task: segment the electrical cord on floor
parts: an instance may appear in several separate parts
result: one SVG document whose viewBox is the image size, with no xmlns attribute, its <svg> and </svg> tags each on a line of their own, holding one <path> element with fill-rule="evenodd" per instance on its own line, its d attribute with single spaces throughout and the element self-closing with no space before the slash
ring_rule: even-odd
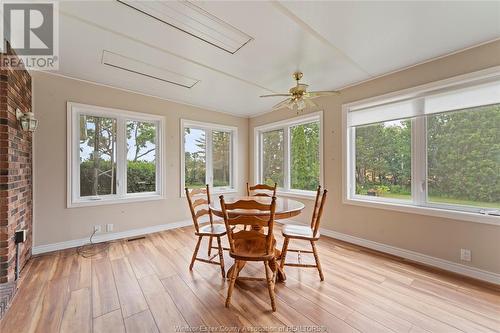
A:
<svg viewBox="0 0 500 333">
<path fill-rule="evenodd" d="M 79 246 L 76 250 L 77 254 L 83 257 L 84 258 L 91 258 L 97 255 L 105 252 L 109 250 L 110 244 L 113 242 L 106 242 L 102 244 L 102 248 L 97 248 L 99 243 L 95 243 L 93 242 L 93 238 L 96 234 L 96 230 L 94 230 L 94 231 L 90 237 L 89 242 L 90 243 L 85 245 Z"/>
</svg>

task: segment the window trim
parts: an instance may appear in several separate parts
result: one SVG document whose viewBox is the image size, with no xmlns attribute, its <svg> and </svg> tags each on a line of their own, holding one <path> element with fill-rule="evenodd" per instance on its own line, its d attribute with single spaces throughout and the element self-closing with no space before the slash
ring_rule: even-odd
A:
<svg viewBox="0 0 500 333">
<path fill-rule="evenodd" d="M 411 213 L 426 215 L 464 221 L 475 222 L 496 225 L 500 225 L 500 217 L 489 215 L 470 210 L 460 210 L 458 205 L 438 204 L 427 201 L 427 159 L 426 124 L 425 117 L 416 118 L 412 120 L 412 199 L 408 201 L 393 199 L 369 198 L 353 193 L 355 181 L 355 162 L 354 131 L 348 127 L 348 114 L 350 110 L 373 106 L 379 104 L 391 103 L 407 99 L 417 99 L 437 90 L 441 91 L 454 90 L 459 86 L 470 85 L 482 80 L 498 79 L 500 75 L 500 66 L 495 66 L 490 68 L 398 91 L 349 103 L 342 104 L 342 153 L 343 157 L 342 170 L 342 202 L 346 204 Z M 422 162 L 417 163 L 417 159 Z M 415 188 L 420 184 L 420 188 Z"/>
<path fill-rule="evenodd" d="M 185 197 L 185 158 L 184 135 L 184 129 L 188 127 L 206 130 L 210 130 L 210 135 L 206 136 L 207 147 L 206 158 L 207 162 L 212 159 L 212 144 L 210 139 L 212 131 L 220 131 L 231 132 L 232 136 L 231 141 L 230 161 L 231 165 L 230 170 L 232 187 L 213 187 L 213 178 L 212 169 L 213 167 L 211 163 L 206 163 L 206 177 L 210 174 L 210 179 L 208 183 L 211 189 L 211 194 L 233 193 L 237 193 L 239 188 L 238 183 L 238 127 L 234 126 L 196 121 L 182 118 L 180 122 L 180 197 Z"/>
<path fill-rule="evenodd" d="M 284 174 L 284 188 L 277 188 L 277 193 L 284 196 L 310 199 L 315 197 L 317 191 L 311 191 L 295 189 L 290 189 L 290 144 L 289 140 L 290 134 L 290 127 L 316 121 L 319 121 L 319 133 L 320 141 L 319 145 L 320 161 L 320 177 L 319 181 L 324 187 L 324 161 L 323 157 L 324 153 L 323 132 L 323 110 L 314 112 L 284 120 L 258 126 L 254 128 L 254 178 L 257 183 L 262 183 L 262 152 L 261 133 L 274 130 L 283 129 L 284 133 L 284 168 L 286 171 Z"/>
<path fill-rule="evenodd" d="M 165 165 L 165 153 L 164 140 L 165 118 L 161 116 L 131 111 L 72 102 L 67 102 L 67 208 L 104 205 L 165 199 L 165 173 L 164 169 Z M 117 119 L 117 132 L 116 134 L 117 156 L 125 156 L 126 142 L 124 136 L 124 129 L 123 125 L 128 121 L 142 121 L 155 122 L 157 131 L 156 136 L 156 191 L 152 192 L 134 193 L 126 193 L 126 170 L 124 175 L 123 172 L 127 167 L 126 159 L 120 162 L 117 158 L 117 179 L 120 179 L 122 184 L 116 194 L 99 196 L 99 200 L 95 197 L 82 198 L 79 194 L 80 185 L 79 140 L 78 136 L 80 132 L 79 123 L 79 115 L 83 113 L 89 115 L 104 117 L 112 117 Z M 122 167 L 118 167 L 119 163 L 123 163 Z"/>
</svg>

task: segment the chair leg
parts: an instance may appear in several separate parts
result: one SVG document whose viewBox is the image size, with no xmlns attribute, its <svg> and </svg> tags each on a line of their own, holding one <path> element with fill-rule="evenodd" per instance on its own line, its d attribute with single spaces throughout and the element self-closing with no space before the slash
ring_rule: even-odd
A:
<svg viewBox="0 0 500 333">
<path fill-rule="evenodd" d="M 284 266 L 289 243 L 289 238 L 285 236 L 283 246 L 281 254 L 281 257 L 280 266 L 282 270 Z"/>
<path fill-rule="evenodd" d="M 229 271 L 231 271 L 230 274 L 229 284 L 227 296 L 225 304 L 225 307 L 228 308 L 230 304 L 231 300 L 232 293 L 234 288 L 234 286 L 238 272 L 239 261 L 235 261 L 233 267 L 234 268 Z"/>
<path fill-rule="evenodd" d="M 217 237 L 218 248 L 219 258 L 221 269 L 222 278 L 225 279 L 225 275 L 224 260 L 223 250 L 220 236 Z"/>
<path fill-rule="evenodd" d="M 271 302 L 272 311 L 275 312 L 276 310 L 275 298 L 274 287 L 274 283 L 273 278 L 274 274 L 271 270 L 269 266 L 269 262 L 265 261 L 264 264 L 265 268 L 267 285 Z"/>
<path fill-rule="evenodd" d="M 310 242 L 312 247 L 314 257 L 321 281 L 324 281 L 324 277 L 321 266 L 319 258 L 315 244 L 315 240 Z"/>
<path fill-rule="evenodd" d="M 209 236 L 208 252 L 208 257 L 212 256 L 211 255 L 212 247 L 213 236 Z"/>
<path fill-rule="evenodd" d="M 197 243 L 195 247 L 195 249 L 193 253 L 192 259 L 190 264 L 189 269 L 192 270 L 194 263 L 197 257 L 198 251 L 201 243 L 202 237 L 203 236 L 199 236 Z"/>
</svg>

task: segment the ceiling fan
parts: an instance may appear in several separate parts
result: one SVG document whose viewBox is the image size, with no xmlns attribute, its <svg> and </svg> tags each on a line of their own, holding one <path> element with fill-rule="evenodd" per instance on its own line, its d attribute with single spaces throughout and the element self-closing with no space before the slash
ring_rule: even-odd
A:
<svg viewBox="0 0 500 333">
<path fill-rule="evenodd" d="M 292 76 L 296 82 L 295 86 L 289 89 L 289 93 L 277 94 L 263 95 L 259 97 L 271 97 L 284 96 L 289 97 L 284 100 L 273 106 L 273 109 L 278 109 L 285 106 L 293 110 L 301 111 L 308 107 L 316 107 L 317 105 L 312 100 L 312 99 L 323 96 L 328 96 L 340 93 L 336 91 L 314 91 L 308 92 L 307 90 L 308 84 L 299 83 L 303 76 L 302 72 L 297 71 L 292 74 Z"/>
</svg>

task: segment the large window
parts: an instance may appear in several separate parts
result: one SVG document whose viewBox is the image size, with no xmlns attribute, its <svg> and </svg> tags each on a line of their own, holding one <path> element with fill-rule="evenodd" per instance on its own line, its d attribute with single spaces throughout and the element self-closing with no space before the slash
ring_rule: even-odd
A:
<svg viewBox="0 0 500 333">
<path fill-rule="evenodd" d="M 182 151 L 181 160 L 182 162 L 181 193 L 184 193 L 184 187 L 193 188 L 197 188 L 204 187 L 207 183 L 217 191 L 232 191 L 236 190 L 235 186 L 236 154 L 237 129 L 234 127 L 196 122 L 187 120 L 181 120 L 181 126 L 183 135 L 182 142 Z"/>
<path fill-rule="evenodd" d="M 68 206 L 76 206 L 107 203 L 126 200 L 140 200 L 160 198 L 162 194 L 160 152 L 161 118 L 143 114 L 72 103 L 68 103 L 68 130 L 70 141 L 68 173 Z"/>
<path fill-rule="evenodd" d="M 322 156 L 321 113 L 314 114 L 296 118 L 288 121 L 270 124 L 256 128 L 256 170 L 258 170 L 258 182 L 265 183 L 271 185 L 277 184 L 280 191 L 292 193 L 309 195 L 313 193 L 321 181 L 321 160 Z"/>
<path fill-rule="evenodd" d="M 488 215 L 488 220 L 500 214 L 500 81 L 495 76 L 454 86 L 435 87 L 422 91 L 415 91 L 410 95 L 397 97 L 391 96 L 391 101 L 356 103 L 345 106 L 346 150 L 346 200 L 419 207 Z"/>
</svg>

